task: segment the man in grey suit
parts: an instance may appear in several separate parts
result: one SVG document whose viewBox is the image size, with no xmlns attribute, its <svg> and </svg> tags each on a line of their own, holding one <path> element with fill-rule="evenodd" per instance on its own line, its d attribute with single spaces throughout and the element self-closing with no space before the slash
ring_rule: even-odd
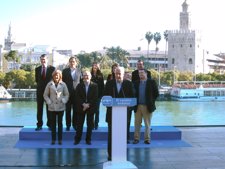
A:
<svg viewBox="0 0 225 169">
<path fill-rule="evenodd" d="M 63 80 L 66 84 L 70 94 L 69 99 L 69 100 L 66 105 L 66 130 L 69 131 L 72 123 L 74 129 L 76 130 L 77 126 L 77 114 L 75 104 L 75 90 L 77 85 L 81 82 L 82 78 L 81 79 L 82 75 L 80 69 L 77 68 L 77 61 L 75 57 L 73 55 L 69 60 L 69 67 L 64 69 L 62 73 L 62 78 Z M 73 108 L 73 112 L 71 116 L 71 111 Z M 72 115 L 72 119 L 71 117 Z"/>
</svg>

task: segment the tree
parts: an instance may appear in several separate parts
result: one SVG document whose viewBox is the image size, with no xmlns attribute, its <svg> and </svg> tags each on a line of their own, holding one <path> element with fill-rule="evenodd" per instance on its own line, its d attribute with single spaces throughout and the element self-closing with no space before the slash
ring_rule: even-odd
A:
<svg viewBox="0 0 225 169">
<path fill-rule="evenodd" d="M 0 71 L 0 84 L 3 84 L 5 76 L 5 73 Z"/>
<path fill-rule="evenodd" d="M 157 33 L 154 33 L 154 40 L 156 44 L 155 52 L 156 50 L 156 53 L 159 49 L 158 48 L 158 43 L 160 42 L 161 38 L 161 34 L 159 32 L 155 32 Z"/>
<path fill-rule="evenodd" d="M 94 61 L 99 62 L 101 59 L 101 54 L 97 52 L 94 52 L 88 53 L 83 52 L 79 54 L 78 53 L 77 57 L 79 60 L 80 64 L 82 68 L 87 67 L 91 67 L 91 66 Z"/>
<path fill-rule="evenodd" d="M 147 57 L 148 59 L 149 57 L 149 47 L 151 42 L 153 38 L 153 35 L 150 31 L 146 33 L 145 36 L 146 39 L 148 43 Z"/>
<path fill-rule="evenodd" d="M 20 67 L 20 69 L 22 69 L 26 71 L 31 71 L 35 69 L 39 64 L 22 64 Z"/>
<path fill-rule="evenodd" d="M 129 64 L 128 60 L 126 56 L 129 56 L 130 55 L 129 52 L 128 52 L 125 50 L 121 48 L 119 47 L 121 46 L 117 46 L 117 47 L 106 48 L 106 55 L 108 55 L 110 59 L 114 62 L 119 63 L 126 68 L 129 67 Z"/>
<path fill-rule="evenodd" d="M 168 30 L 165 30 L 164 33 L 164 38 L 166 42 L 165 50 L 165 54 L 164 67 L 164 72 L 166 69 L 166 62 L 167 52 L 168 38 Z"/>
<path fill-rule="evenodd" d="M 156 58 L 156 54 L 159 49 L 158 48 L 158 44 L 161 39 L 161 34 L 158 32 L 154 33 L 154 36 L 153 37 L 156 44 L 155 52 L 155 56 Z M 160 65 L 158 65 L 158 69 L 160 69 Z M 157 64 L 156 67 L 157 69 Z"/>
<path fill-rule="evenodd" d="M 8 61 L 13 61 L 13 69 L 19 69 L 19 67 L 17 65 L 18 62 L 19 64 L 21 56 L 18 54 L 18 51 L 12 50 L 10 51 L 4 55 L 5 59 Z"/>
<path fill-rule="evenodd" d="M 113 64 L 113 62 L 109 57 L 108 55 L 104 55 L 101 59 L 100 61 L 100 65 L 101 69 L 110 69 Z"/>
</svg>

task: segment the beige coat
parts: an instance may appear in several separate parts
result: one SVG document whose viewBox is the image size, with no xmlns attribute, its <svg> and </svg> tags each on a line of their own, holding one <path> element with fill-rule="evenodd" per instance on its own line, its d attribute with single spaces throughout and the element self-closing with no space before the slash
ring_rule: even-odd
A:
<svg viewBox="0 0 225 169">
<path fill-rule="evenodd" d="M 65 83 L 61 81 L 57 86 L 57 89 L 54 82 L 52 81 L 50 81 L 47 85 L 44 92 L 43 96 L 48 106 L 48 110 L 51 111 L 64 111 L 66 107 L 66 104 L 69 98 L 69 93 L 67 87 Z"/>
</svg>

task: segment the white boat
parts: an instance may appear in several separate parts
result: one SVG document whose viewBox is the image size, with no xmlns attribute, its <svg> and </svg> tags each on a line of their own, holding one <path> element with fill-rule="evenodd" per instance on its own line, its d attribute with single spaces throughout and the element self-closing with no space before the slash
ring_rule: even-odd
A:
<svg viewBox="0 0 225 169">
<path fill-rule="evenodd" d="M 192 82 L 184 81 L 181 81 L 177 82 L 173 85 L 170 93 L 171 97 L 172 100 L 183 101 L 225 101 L 225 81 L 218 82 L 212 81 L 196 81 Z"/>
<path fill-rule="evenodd" d="M 0 84 L 0 101 L 9 101 L 12 97 L 4 87 Z"/>
</svg>

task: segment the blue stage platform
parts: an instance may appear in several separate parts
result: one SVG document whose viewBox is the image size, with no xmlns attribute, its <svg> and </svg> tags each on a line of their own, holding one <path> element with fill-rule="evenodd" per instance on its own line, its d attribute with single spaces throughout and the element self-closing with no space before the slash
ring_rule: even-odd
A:
<svg viewBox="0 0 225 169">
<path fill-rule="evenodd" d="M 101 127 L 97 130 L 93 130 L 92 139 L 92 145 L 86 145 L 85 142 L 86 131 L 86 127 L 84 128 L 82 141 L 77 145 L 73 145 L 73 143 L 75 132 L 74 130 L 67 131 L 66 132 L 64 128 L 63 137 L 63 144 L 58 146 L 57 141 L 55 145 L 50 145 L 51 139 L 51 131 L 50 131 L 46 128 L 44 128 L 40 131 L 35 131 L 35 127 L 33 126 L 25 126 L 20 130 L 19 135 L 19 139 L 15 146 L 17 148 L 106 148 L 107 146 L 107 127 Z M 128 144 L 128 148 L 133 148 L 156 147 L 177 147 L 190 146 L 190 145 L 181 140 L 181 131 L 176 128 L 172 126 L 152 126 L 151 133 L 151 144 L 149 145 L 144 144 L 142 140 L 140 140 L 140 144 Z M 132 126 L 130 134 L 131 138 L 131 143 L 133 139 L 133 133 L 134 129 Z M 144 137 L 144 126 L 141 130 L 141 139 Z"/>
</svg>

